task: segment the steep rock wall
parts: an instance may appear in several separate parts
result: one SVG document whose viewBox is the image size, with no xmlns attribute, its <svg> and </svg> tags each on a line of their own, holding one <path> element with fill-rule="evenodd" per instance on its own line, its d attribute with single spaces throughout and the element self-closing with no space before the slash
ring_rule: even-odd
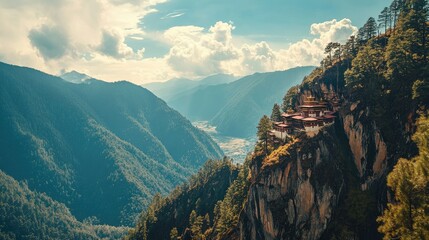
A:
<svg viewBox="0 0 429 240">
<path fill-rule="evenodd" d="M 248 201 L 241 216 L 240 227 L 240 239 L 318 239 L 326 228 L 332 216 L 332 212 L 337 205 L 344 183 L 343 176 L 339 164 L 345 154 L 340 151 L 348 151 L 338 147 L 338 142 L 334 126 L 326 129 L 315 137 L 311 138 L 304 137 L 298 142 L 292 145 L 278 157 L 278 162 L 272 164 L 267 162 L 261 157 L 255 157 L 251 170 L 252 182 L 248 197 Z"/>
<path fill-rule="evenodd" d="M 387 146 L 381 134 L 374 121 L 369 118 L 369 109 L 361 107 L 359 102 L 345 104 L 340 113 L 340 117 L 342 121 L 344 130 L 346 134 L 350 148 L 352 152 L 355 164 L 361 179 L 361 186 L 362 190 L 368 189 L 371 184 L 385 174 L 387 169 L 387 159 L 388 155 Z"/>
</svg>

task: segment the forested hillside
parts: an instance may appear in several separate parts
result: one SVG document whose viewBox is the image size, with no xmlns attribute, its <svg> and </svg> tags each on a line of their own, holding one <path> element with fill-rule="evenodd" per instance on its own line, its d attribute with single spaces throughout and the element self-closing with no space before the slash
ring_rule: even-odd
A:
<svg viewBox="0 0 429 240">
<path fill-rule="evenodd" d="M 189 182 L 177 188 L 166 198 L 156 196 L 147 211 L 143 212 L 134 230 L 130 232 L 126 239 L 192 239 L 215 238 L 229 235 L 231 226 L 237 223 L 240 210 L 246 195 L 248 171 L 248 160 L 241 166 L 237 166 L 233 165 L 230 159 L 225 158 L 221 161 L 208 161 L 197 174 L 190 178 Z"/>
<path fill-rule="evenodd" d="M 193 127 L 190 122 L 144 88 L 125 82 L 110 83 L 94 80 L 88 80 L 83 84 L 74 84 L 32 69 L 24 68 L 0 63 L 0 133 L 0 169 L 18 181 L 25 180 L 32 191 L 43 192 L 54 200 L 65 204 L 79 220 L 94 216 L 101 224 L 121 225 L 132 225 L 138 213 L 148 206 L 151 198 L 157 193 L 166 194 L 185 180 L 188 175 L 194 172 L 208 159 L 216 159 L 222 157 L 222 153 L 218 146 L 203 132 Z"/>
<path fill-rule="evenodd" d="M 44 193 L 35 192 L 30 190 L 25 182 L 18 182 L 0 170 L 0 231 L 0 239 L 8 240 L 9 239 L 107 239 L 120 239 L 128 232 L 129 228 L 125 227 L 115 227 L 104 225 L 98 225 L 90 219 L 80 222 L 73 216 L 65 205 L 55 201 Z"/>
</svg>

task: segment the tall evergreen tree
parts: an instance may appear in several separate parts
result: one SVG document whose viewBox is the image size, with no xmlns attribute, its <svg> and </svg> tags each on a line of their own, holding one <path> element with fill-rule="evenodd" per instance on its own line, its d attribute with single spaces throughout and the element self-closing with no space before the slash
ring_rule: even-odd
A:
<svg viewBox="0 0 429 240">
<path fill-rule="evenodd" d="M 195 210 L 192 210 L 192 211 L 189 218 L 190 229 L 192 234 L 192 239 L 194 240 L 198 240 L 202 239 L 202 235 L 203 219 L 205 219 L 201 216 L 197 216 L 197 214 Z"/>
<path fill-rule="evenodd" d="M 269 153 L 268 152 L 268 146 L 269 132 L 272 128 L 272 124 L 268 116 L 264 115 L 260 120 L 260 121 L 257 127 L 258 131 L 257 132 L 258 139 L 263 143 L 264 147 L 265 154 Z"/>
<path fill-rule="evenodd" d="M 389 8 L 385 7 L 381 12 L 379 16 L 378 17 L 379 26 L 382 27 L 384 27 L 384 33 L 388 32 L 387 31 L 388 26 L 389 22 L 390 14 Z"/>
<path fill-rule="evenodd" d="M 360 28 L 359 29 L 357 35 L 357 41 L 358 45 L 363 45 L 364 43 L 367 39 L 366 38 L 365 29 L 366 28 L 362 27 Z"/>
<path fill-rule="evenodd" d="M 347 41 L 345 45 L 343 46 L 342 51 L 342 55 L 345 59 L 350 67 L 350 63 L 351 59 L 355 57 L 357 53 L 357 47 L 356 36 L 352 35 Z"/>
<path fill-rule="evenodd" d="M 365 39 L 368 40 L 375 36 L 376 36 L 377 32 L 377 24 L 374 18 L 372 17 L 370 17 L 367 21 L 364 26 L 365 35 Z"/>
<path fill-rule="evenodd" d="M 283 112 L 287 112 L 289 109 L 293 109 L 295 105 L 297 102 L 297 94 L 299 90 L 299 86 L 292 86 L 287 92 L 283 98 L 282 108 Z"/>
<path fill-rule="evenodd" d="M 333 44 L 332 42 L 332 46 L 333 56 L 334 56 L 336 61 L 341 61 L 341 59 L 342 47 L 340 43 L 336 42 L 334 42 Z"/>
<path fill-rule="evenodd" d="M 272 110 L 271 116 L 271 120 L 275 122 L 279 122 L 283 119 L 281 119 L 281 115 L 280 106 L 276 103 L 275 103 Z"/>
<path fill-rule="evenodd" d="M 389 8 L 389 9 L 391 13 L 391 17 L 392 21 L 391 23 L 391 27 L 395 27 L 401 11 L 405 6 L 406 5 L 405 0 L 393 0 Z"/>
<path fill-rule="evenodd" d="M 327 60 L 328 65 L 331 65 L 333 61 L 332 55 L 333 55 L 335 44 L 334 42 L 330 42 L 330 44 L 329 42 L 325 48 L 325 54 L 327 54 L 327 56 L 328 62 Z"/>
</svg>

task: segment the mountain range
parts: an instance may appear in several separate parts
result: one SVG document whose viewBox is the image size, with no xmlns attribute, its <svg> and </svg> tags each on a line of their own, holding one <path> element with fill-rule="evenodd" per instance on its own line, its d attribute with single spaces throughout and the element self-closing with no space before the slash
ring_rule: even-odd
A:
<svg viewBox="0 0 429 240">
<path fill-rule="evenodd" d="M 222 157 L 223 153 L 214 141 L 203 132 L 197 129 L 187 120 L 146 89 L 128 82 L 109 83 L 97 80 L 86 80 L 85 84 L 74 84 L 33 69 L 0 63 L 0 133 L 0 168 L 4 173 L 18 181 L 25 181 L 30 190 L 44 193 L 54 200 L 65 204 L 79 221 L 94 216 L 101 224 L 120 225 L 128 225 L 133 224 L 137 214 L 147 206 L 151 198 L 157 193 L 166 194 L 199 168 L 208 159 L 216 159 Z"/>
<path fill-rule="evenodd" d="M 196 88 L 167 100 L 167 103 L 188 118 L 192 120 L 202 120 L 209 121 L 212 125 L 216 126 L 216 130 L 226 135 L 238 137 L 246 137 L 253 136 L 256 131 L 256 127 L 260 117 L 265 114 L 270 114 L 274 103 L 281 101 L 284 94 L 289 88 L 300 83 L 304 76 L 308 75 L 315 67 L 307 66 L 309 67 L 300 67 L 282 71 L 263 73 L 256 73 L 252 75 L 244 77 L 231 83 L 208 86 L 203 86 Z"/>
<path fill-rule="evenodd" d="M 192 80 L 184 78 L 174 79 L 164 82 L 155 82 L 142 85 L 144 87 L 150 90 L 156 95 L 164 100 L 168 102 L 171 99 L 181 95 L 187 95 L 191 91 L 199 87 L 215 85 L 233 82 L 238 78 L 231 75 L 223 74 L 218 74 L 214 75 L 198 80 Z"/>
</svg>

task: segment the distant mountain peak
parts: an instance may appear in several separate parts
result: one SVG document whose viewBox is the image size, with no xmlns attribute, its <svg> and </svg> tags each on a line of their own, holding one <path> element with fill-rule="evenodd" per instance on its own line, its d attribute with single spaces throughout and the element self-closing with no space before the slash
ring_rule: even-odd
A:
<svg viewBox="0 0 429 240">
<path fill-rule="evenodd" d="M 92 79 L 93 78 L 85 74 L 78 72 L 74 70 L 73 70 L 69 72 L 65 72 L 58 76 L 61 78 L 69 82 L 78 84 L 83 83 L 90 79 Z"/>
</svg>

